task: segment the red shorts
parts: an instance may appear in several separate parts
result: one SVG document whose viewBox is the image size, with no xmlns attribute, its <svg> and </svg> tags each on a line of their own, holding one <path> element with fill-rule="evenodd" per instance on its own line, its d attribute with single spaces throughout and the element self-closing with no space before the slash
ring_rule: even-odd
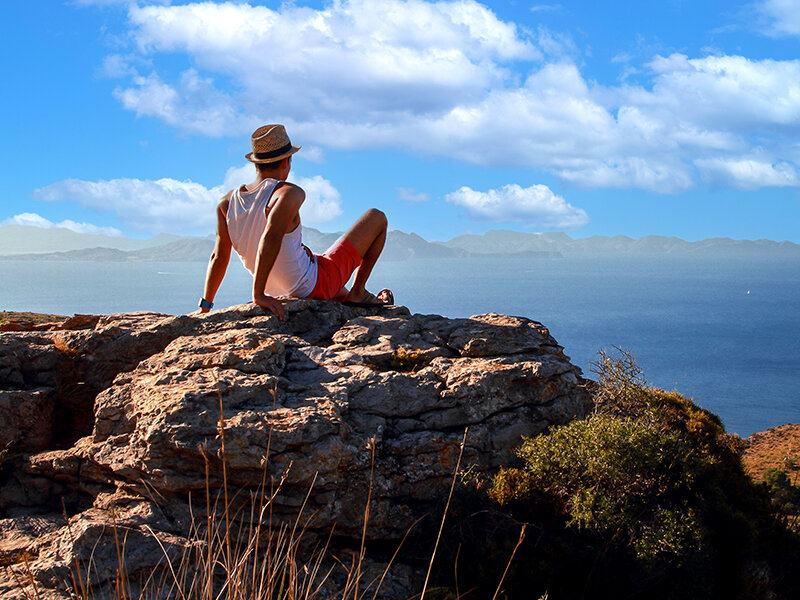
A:
<svg viewBox="0 0 800 600">
<path fill-rule="evenodd" d="M 308 297 L 316 299 L 333 299 L 347 282 L 354 271 L 361 264 L 361 258 L 351 242 L 343 237 L 337 240 L 332 246 L 321 255 L 315 255 L 318 267 L 317 283 Z"/>
</svg>

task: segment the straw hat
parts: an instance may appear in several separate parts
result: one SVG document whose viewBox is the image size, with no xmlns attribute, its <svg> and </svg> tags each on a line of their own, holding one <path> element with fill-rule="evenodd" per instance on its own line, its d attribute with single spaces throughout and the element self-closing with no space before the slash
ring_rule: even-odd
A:
<svg viewBox="0 0 800 600">
<path fill-rule="evenodd" d="M 275 124 L 270 124 L 258 128 L 251 136 L 251 140 L 252 152 L 246 155 L 246 159 L 254 163 L 265 163 L 276 162 L 299 151 L 301 147 L 293 146 L 283 125 Z"/>
</svg>

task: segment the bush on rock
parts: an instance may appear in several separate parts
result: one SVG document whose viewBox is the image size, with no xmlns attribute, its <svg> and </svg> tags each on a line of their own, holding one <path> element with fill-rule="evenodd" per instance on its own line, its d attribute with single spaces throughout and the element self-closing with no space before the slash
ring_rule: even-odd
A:
<svg viewBox="0 0 800 600">
<path fill-rule="evenodd" d="M 530 532 L 509 568 L 502 591 L 506 598 L 532 598 L 548 593 L 552 598 L 796 598 L 800 592 L 800 580 L 793 566 L 800 557 L 800 538 L 784 526 L 765 486 L 752 481 L 742 469 L 740 438 L 726 433 L 719 419 L 680 394 L 647 387 L 629 353 L 616 358 L 601 354 L 593 413 L 585 419 L 553 427 L 545 434 L 525 440 L 517 452 L 520 463 L 502 468 L 488 484 L 488 495 L 466 485 L 460 498 L 461 520 L 449 546 L 458 558 L 457 583 L 460 590 L 474 588 L 475 597 L 492 597 L 523 523 Z M 769 481 L 776 499 L 778 490 L 788 490 L 777 474 Z"/>
</svg>

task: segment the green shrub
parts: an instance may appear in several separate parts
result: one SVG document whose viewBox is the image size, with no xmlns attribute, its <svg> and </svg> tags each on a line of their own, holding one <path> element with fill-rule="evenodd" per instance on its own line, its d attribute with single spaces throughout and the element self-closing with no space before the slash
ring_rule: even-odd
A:
<svg viewBox="0 0 800 600">
<path fill-rule="evenodd" d="M 518 451 L 533 479 L 527 482 L 556 496 L 568 518 L 568 524 L 616 535 L 623 533 L 642 558 L 652 559 L 663 552 L 677 556 L 700 546 L 702 532 L 689 503 L 693 484 L 702 473 L 702 465 L 689 446 L 676 434 L 656 428 L 649 424 L 595 413 L 586 420 L 556 428 L 548 435 L 527 440 Z"/>
<path fill-rule="evenodd" d="M 509 468 L 503 467 L 493 479 L 491 488 L 488 491 L 489 496 L 499 504 L 502 505 L 528 500 L 534 489 L 535 483 L 533 478 L 527 470 L 513 467 Z"/>
<path fill-rule="evenodd" d="M 800 513 L 800 487 L 792 485 L 788 473 L 780 468 L 770 468 L 764 474 L 764 481 L 768 488 L 773 505 L 779 513 L 787 515 L 795 515 Z"/>
<path fill-rule="evenodd" d="M 505 598 L 532 598 L 549 591 L 553 598 L 722 598 L 800 597 L 800 581 L 795 566 L 800 557 L 800 539 L 778 520 L 765 485 L 752 483 L 741 466 L 741 439 L 726 433 L 719 418 L 678 393 L 648 388 L 633 358 L 624 351 L 619 359 L 601 353 L 593 410 L 587 418 L 551 428 L 546 434 L 525 440 L 518 450 L 519 463 L 500 469 L 483 497 L 481 490 L 463 491 L 455 509 L 462 516 L 449 547 L 461 566 L 461 589 L 475 588 L 475 598 L 492 596 L 493 590 L 482 587 L 482 581 L 496 581 L 524 522 L 530 533 L 510 566 L 504 589 Z M 785 477 L 774 474 L 771 485 L 774 490 L 787 490 Z"/>
</svg>

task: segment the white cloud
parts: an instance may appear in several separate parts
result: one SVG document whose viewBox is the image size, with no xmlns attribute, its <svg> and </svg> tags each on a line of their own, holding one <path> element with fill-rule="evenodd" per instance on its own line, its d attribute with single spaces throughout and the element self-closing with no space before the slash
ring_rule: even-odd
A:
<svg viewBox="0 0 800 600">
<path fill-rule="evenodd" d="M 22 213 L 16 215 L 1 222 L 0 225 L 14 225 L 29 226 L 43 228 L 51 228 L 56 226 L 53 222 L 46 219 L 36 213 Z"/>
<path fill-rule="evenodd" d="M 705 177 L 713 182 L 722 181 L 743 189 L 756 189 L 762 187 L 783 187 L 800 185 L 800 179 L 797 168 L 786 162 L 773 163 L 751 158 L 740 158 L 738 159 L 701 159 L 695 162 L 704 172 Z"/>
<path fill-rule="evenodd" d="M 648 159 L 634 158 L 576 161 L 561 169 L 554 169 L 555 173 L 565 180 L 586 187 L 613 188 L 636 187 L 658 193 L 680 193 L 693 187 L 694 183 L 688 167 L 679 161 L 661 162 L 656 158 Z"/>
<path fill-rule="evenodd" d="M 318 175 L 312 177 L 290 176 L 291 180 L 304 189 L 306 198 L 300 210 L 301 220 L 310 225 L 317 225 L 331 220 L 342 214 L 340 193 L 332 185 L 329 181 Z"/>
<path fill-rule="evenodd" d="M 47 202 L 69 200 L 100 211 L 109 210 L 115 213 L 122 222 L 138 231 L 150 233 L 172 232 L 183 233 L 214 230 L 214 207 L 221 197 L 217 190 L 210 190 L 197 183 L 164 178 L 156 181 L 133 179 L 119 179 L 95 182 L 69 179 L 54 183 L 34 191 L 32 196 L 35 200 Z"/>
<path fill-rule="evenodd" d="M 135 78 L 132 86 L 120 88 L 115 94 L 124 106 L 142 115 L 156 116 L 189 131 L 202 131 L 214 113 L 218 121 L 212 132 L 245 133 L 263 120 L 263 114 L 281 122 L 303 122 L 319 116 L 378 125 L 406 113 L 439 113 L 451 109 L 453 97 L 479 99 L 491 85 L 500 85 L 507 76 L 503 61 L 537 59 L 541 53 L 517 32 L 516 26 L 499 20 L 489 9 L 471 0 L 456 2 L 428 2 L 421 0 L 346 0 L 317 11 L 287 3 L 277 10 L 243 4 L 194 3 L 181 6 L 149 6 L 132 8 L 129 13 L 133 37 L 142 55 L 184 51 L 200 68 L 230 78 L 238 92 L 234 95 L 221 92 L 210 79 L 189 71 L 177 83 L 166 82 L 156 73 Z"/>
<path fill-rule="evenodd" d="M 418 192 L 411 188 L 398 187 L 396 189 L 398 198 L 401 202 L 405 202 L 415 204 L 430 201 L 430 194 L 423 192 Z"/>
<path fill-rule="evenodd" d="M 240 186 L 254 181 L 256 174 L 255 168 L 253 164 L 249 162 L 239 167 L 230 167 L 227 171 L 222 186 L 214 189 L 219 191 L 221 196 L 229 190 L 236 188 Z"/>
<path fill-rule="evenodd" d="M 68 219 L 60 222 L 55 226 L 59 227 L 69 229 L 78 233 L 91 234 L 99 234 L 114 237 L 119 237 L 123 235 L 119 229 L 112 227 L 103 227 L 84 222 L 76 222 Z"/>
<path fill-rule="evenodd" d="M 546 185 L 534 185 L 524 189 L 515 183 L 498 189 L 485 192 L 476 191 L 466 186 L 446 196 L 445 200 L 454 204 L 465 207 L 472 219 L 499 222 L 521 222 L 533 228 L 567 230 L 576 229 L 585 225 L 590 221 L 584 210 L 572 206 L 566 202 L 564 198 L 555 194 Z"/>
<path fill-rule="evenodd" d="M 57 182 L 34 191 L 33 198 L 39 201 L 52 202 L 69 200 L 99 211 L 111 210 L 122 223 L 138 231 L 154 234 L 164 232 L 187 234 L 215 231 L 215 207 L 227 190 L 252 181 L 255 175 L 253 165 L 228 168 L 223 185 L 207 188 L 201 184 L 190 181 L 179 181 L 167 178 L 157 180 L 119 179 L 95 182 L 70 179 Z M 301 210 L 301 217 L 309 224 L 319 224 L 330 220 L 341 214 L 339 193 L 330 182 L 318 176 L 308 178 L 300 177 L 295 178 L 298 184 L 306 190 L 307 198 Z"/>
<path fill-rule="evenodd" d="M 766 30 L 767 33 L 774 36 L 796 36 L 800 35 L 800 0 L 764 0 L 756 5 L 760 13 L 767 19 L 768 23 Z"/>
<path fill-rule="evenodd" d="M 99 75 L 112 78 L 121 78 L 127 76 L 136 76 L 136 70 L 132 65 L 132 57 L 119 54 L 112 54 L 105 57 L 102 67 L 98 71 Z"/>
<path fill-rule="evenodd" d="M 608 143 L 613 140 L 615 123 L 612 115 L 592 98 L 589 89 L 574 65 L 563 63 L 546 66 L 531 75 L 520 89 L 494 91 L 481 102 L 471 106 L 458 106 L 438 119 L 422 122 L 412 130 L 416 135 L 406 142 L 420 149 L 428 145 L 442 152 L 473 162 L 495 166 L 540 166 L 556 164 L 564 156 L 600 155 L 609 150 Z"/>
<path fill-rule="evenodd" d="M 557 57 L 569 54 L 573 55 L 578 53 L 578 49 L 573 39 L 566 34 L 554 32 L 544 27 L 539 26 L 536 39 L 538 45 L 545 54 Z"/>
<path fill-rule="evenodd" d="M 152 116 L 160 118 L 169 124 L 188 131 L 212 137 L 218 137 L 249 127 L 245 118 L 241 116 L 232 99 L 215 88 L 213 79 L 201 77 L 195 70 L 191 69 L 182 73 L 177 86 L 174 87 L 164 82 L 155 72 L 145 77 L 136 75 L 133 80 L 136 87 L 130 88 L 116 88 L 113 93 L 125 108 L 135 111 L 138 116 Z"/>
<path fill-rule="evenodd" d="M 681 54 L 674 54 L 668 57 L 657 56 L 649 65 L 656 75 L 652 92 L 637 90 L 629 94 L 629 101 L 638 104 L 641 109 L 668 114 L 678 121 L 689 122 L 701 127 L 741 134 L 769 130 L 780 132 L 787 126 L 800 130 L 800 61 L 751 60 L 740 56 L 711 56 L 700 59 L 691 59 Z"/>
<path fill-rule="evenodd" d="M 302 146 L 302 152 L 296 155 L 296 159 L 301 159 L 312 163 L 323 164 L 325 161 L 325 152 L 320 146 Z"/>
<path fill-rule="evenodd" d="M 799 160 L 793 147 L 800 131 L 800 61 L 753 60 L 740 56 L 656 56 L 637 77 L 641 84 L 604 87 L 586 80 L 575 62 L 566 57 L 575 51 L 570 38 L 543 30 L 532 34 L 498 18 L 490 9 L 472 0 L 453 2 L 417 0 L 343 0 L 326 4 L 320 11 L 286 2 L 276 9 L 237 3 L 192 2 L 178 6 L 133 6 L 129 11 L 130 36 L 139 62 L 109 63 L 109 70 L 150 63 L 148 73 L 131 75 L 113 92 L 123 106 L 141 116 L 156 117 L 179 129 L 208 136 L 245 136 L 264 121 L 285 123 L 294 141 L 309 148 L 308 160 L 321 160 L 321 149 L 390 148 L 412 153 L 448 157 L 486 166 L 544 169 L 577 186 L 636 188 L 665 193 L 683 192 L 708 179 L 712 166 L 761 152 L 763 161 L 797 170 Z M 193 67 L 174 77 L 159 66 L 160 56 L 184 54 Z M 716 169 L 715 185 L 742 186 L 737 169 Z M 769 170 L 753 169 L 747 186 L 773 185 L 777 175 Z M 763 3 L 764 8 L 784 15 L 783 24 L 793 23 L 787 0 Z M 636 67 L 626 63 L 627 74 Z"/>
<path fill-rule="evenodd" d="M 103 227 L 84 222 L 81 223 L 70 220 L 65 220 L 58 223 L 55 223 L 35 213 L 22 213 L 0 222 L 0 225 L 16 225 L 29 226 L 43 228 L 65 228 L 79 233 L 90 234 L 96 234 L 117 237 L 122 236 L 122 232 L 114 227 Z"/>
</svg>

